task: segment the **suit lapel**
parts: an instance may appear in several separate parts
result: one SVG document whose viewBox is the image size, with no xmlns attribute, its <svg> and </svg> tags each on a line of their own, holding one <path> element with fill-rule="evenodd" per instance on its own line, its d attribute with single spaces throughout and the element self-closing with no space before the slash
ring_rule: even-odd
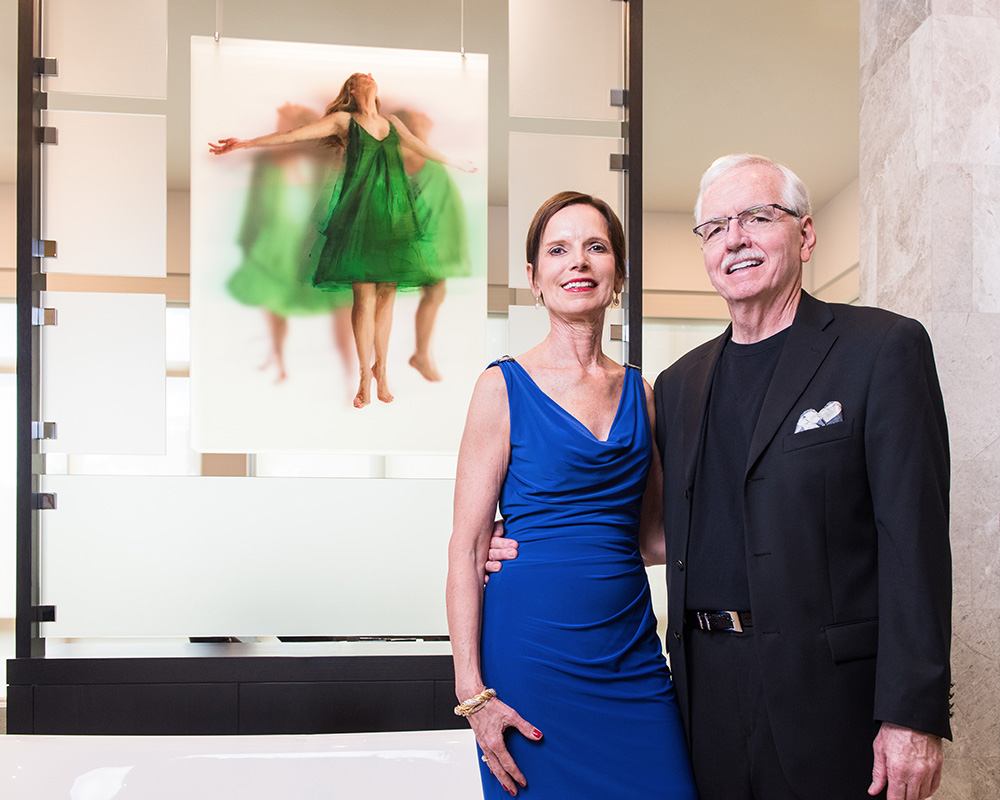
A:
<svg viewBox="0 0 1000 800">
<path fill-rule="evenodd" d="M 822 330 L 833 320 L 833 314 L 828 305 L 812 297 L 803 291 L 798 309 L 781 354 L 764 400 L 751 442 L 747 466 L 748 472 L 775 435 L 780 426 L 811 380 L 838 337 Z"/>
<path fill-rule="evenodd" d="M 685 485 L 689 487 L 693 486 L 698 457 L 700 453 L 705 426 L 705 418 L 712 379 L 725 345 L 731 334 L 731 324 L 724 333 L 713 341 L 705 356 L 692 367 L 687 375 L 683 398 L 684 445 L 683 445 Z"/>
</svg>

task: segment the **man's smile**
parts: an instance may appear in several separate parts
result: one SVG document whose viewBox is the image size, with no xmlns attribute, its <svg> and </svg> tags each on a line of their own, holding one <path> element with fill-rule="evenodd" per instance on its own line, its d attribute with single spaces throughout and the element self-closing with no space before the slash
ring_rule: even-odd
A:
<svg viewBox="0 0 1000 800">
<path fill-rule="evenodd" d="M 735 253 L 727 254 L 723 259 L 722 266 L 722 270 L 724 274 L 728 275 L 747 268 L 759 266 L 763 263 L 765 257 L 764 253 L 754 250 L 746 250 Z"/>
</svg>

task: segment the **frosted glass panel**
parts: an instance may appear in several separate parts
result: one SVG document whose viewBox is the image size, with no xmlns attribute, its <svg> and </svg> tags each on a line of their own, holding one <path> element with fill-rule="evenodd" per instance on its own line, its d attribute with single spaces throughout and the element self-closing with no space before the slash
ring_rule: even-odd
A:
<svg viewBox="0 0 1000 800">
<path fill-rule="evenodd" d="M 540 343 L 548 333 L 550 328 L 548 314 L 544 308 L 537 309 L 526 306 L 511 306 L 508 310 L 510 355 L 516 356 L 530 349 Z M 611 308 L 606 311 L 605 323 L 602 338 L 602 348 L 605 354 L 619 363 L 624 363 L 624 342 L 611 339 L 611 324 L 622 325 L 624 314 L 622 308 Z"/>
<path fill-rule="evenodd" d="M 190 380 L 185 377 L 167 377 L 166 382 L 166 445 L 164 455 L 124 455 L 76 454 L 67 456 L 66 468 L 60 472 L 75 475 L 155 475 L 196 476 L 201 474 L 202 464 L 201 455 L 190 447 Z M 54 474 L 56 469 L 51 455 L 46 460 L 46 472 Z"/>
<path fill-rule="evenodd" d="M 16 433 L 16 376 L 12 374 L 0 374 L 0 550 L 4 555 L 0 560 L 0 618 L 13 618 L 15 602 L 15 500 L 16 468 L 15 455 Z"/>
<path fill-rule="evenodd" d="M 511 133 L 509 140 L 509 257 L 510 267 L 509 286 L 527 288 L 524 242 L 530 222 L 540 204 L 559 191 L 574 190 L 594 195 L 606 201 L 621 218 L 623 174 L 609 169 L 610 154 L 622 152 L 623 141 L 617 138 Z"/>
<path fill-rule="evenodd" d="M 0 307 L 0 365 L 13 367 L 16 363 L 16 304 L 12 302 L 1 302 Z"/>
<path fill-rule="evenodd" d="M 643 325 L 643 375 L 651 385 L 660 373 L 689 351 L 721 334 L 729 324 L 728 320 L 656 321 L 644 320 Z"/>
<path fill-rule="evenodd" d="M 189 366 L 190 361 L 190 308 L 168 307 L 165 314 L 166 346 L 166 360 L 173 367 L 181 368 Z"/>
<path fill-rule="evenodd" d="M 333 453 L 300 453 L 260 453 L 255 455 L 255 475 L 259 477 L 311 477 L 334 478 L 385 478 L 385 456 L 373 454 Z"/>
<path fill-rule="evenodd" d="M 334 480 L 315 478 L 166 478 L 43 476 L 43 491 L 56 493 L 58 509 L 42 513 L 43 554 L 41 583 L 44 603 L 57 605 L 57 622 L 45 624 L 44 635 L 55 637 L 246 635 L 445 635 L 444 589 L 453 487 L 449 480 Z"/>
<path fill-rule="evenodd" d="M 42 328 L 41 410 L 44 422 L 56 422 L 58 439 L 41 443 L 45 453 L 105 453 L 163 454 L 165 442 L 165 342 L 164 325 L 165 297 L 161 295 L 44 292 L 43 305 L 57 309 L 58 324 Z"/>
<path fill-rule="evenodd" d="M 45 79 L 44 89 L 54 92 L 165 98 L 167 73 L 167 0 L 45 0 L 43 20 L 44 55 L 58 59 L 59 75 Z"/>
<path fill-rule="evenodd" d="M 510 115 L 515 116 L 610 120 L 622 119 L 622 108 L 610 106 L 610 90 L 624 88 L 624 35 L 625 3 L 602 0 L 509 0 L 510 82 Z"/>
<path fill-rule="evenodd" d="M 45 112 L 46 125 L 57 127 L 59 144 L 43 146 L 43 235 L 58 242 L 58 257 L 43 260 L 45 272 L 137 276 L 164 276 L 166 272 L 166 174 L 165 165 L 166 125 L 164 116 L 60 111 Z"/>
</svg>

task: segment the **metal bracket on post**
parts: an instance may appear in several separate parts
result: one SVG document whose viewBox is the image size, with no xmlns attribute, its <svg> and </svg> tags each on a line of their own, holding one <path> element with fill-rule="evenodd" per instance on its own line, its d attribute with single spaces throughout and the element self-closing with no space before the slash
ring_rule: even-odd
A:
<svg viewBox="0 0 1000 800">
<path fill-rule="evenodd" d="M 31 321 L 33 326 L 57 325 L 57 310 L 54 308 L 44 308 L 32 307 L 32 319 Z"/>
<path fill-rule="evenodd" d="M 48 57 L 36 57 L 34 60 L 34 71 L 36 75 L 42 76 L 53 77 L 58 75 L 58 63 L 56 58 Z"/>
<path fill-rule="evenodd" d="M 56 423 L 52 422 L 32 421 L 32 439 L 37 440 L 55 440 L 57 437 L 57 428 Z"/>
<path fill-rule="evenodd" d="M 48 493 L 34 492 L 32 495 L 32 506 L 34 510 L 55 510 L 57 506 L 56 502 L 57 496 L 55 493 Z"/>
<path fill-rule="evenodd" d="M 46 240 L 34 239 L 32 242 L 32 256 L 35 258 L 53 258 L 57 257 L 57 240 Z"/>
<path fill-rule="evenodd" d="M 38 605 L 36 606 L 32 606 L 32 616 L 34 617 L 34 621 L 39 623 L 44 622 L 52 622 L 56 621 L 56 606 L 52 605 Z"/>
<path fill-rule="evenodd" d="M 612 89 L 610 93 L 610 105 L 614 107 L 628 107 L 628 89 Z"/>
<path fill-rule="evenodd" d="M 58 145 L 58 132 L 57 128 L 50 126 L 46 126 L 37 129 L 38 142 L 41 144 L 49 144 Z"/>
<path fill-rule="evenodd" d="M 619 171 L 624 172 L 629 170 L 629 158 L 628 154 L 616 154 L 610 154 L 609 167 L 611 171 Z"/>
</svg>

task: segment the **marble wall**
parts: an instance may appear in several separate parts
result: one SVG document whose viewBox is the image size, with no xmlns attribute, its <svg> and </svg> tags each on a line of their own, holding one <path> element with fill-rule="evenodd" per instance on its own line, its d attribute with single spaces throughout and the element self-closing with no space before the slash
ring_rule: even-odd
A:
<svg viewBox="0 0 1000 800">
<path fill-rule="evenodd" d="M 993 800 L 1000 796 L 1000 477 L 1000 237 L 1000 0 L 861 0 L 861 303 L 888 308 L 920 319 L 931 332 L 949 419 L 952 451 L 952 548 L 955 568 L 953 621 L 954 743 L 947 744 L 944 782 L 936 799 Z"/>
</svg>

